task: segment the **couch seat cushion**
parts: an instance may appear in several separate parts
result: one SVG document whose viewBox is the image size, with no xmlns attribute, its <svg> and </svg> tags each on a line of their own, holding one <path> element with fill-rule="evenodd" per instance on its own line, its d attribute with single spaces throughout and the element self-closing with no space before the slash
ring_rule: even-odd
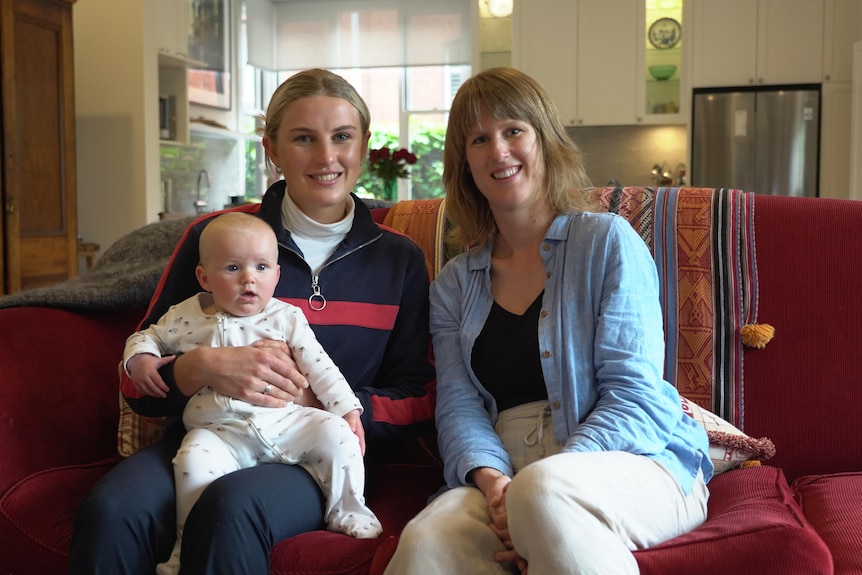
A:
<svg viewBox="0 0 862 575">
<path fill-rule="evenodd" d="M 309 532 L 281 542 L 274 547 L 271 557 L 273 575 L 364 575 L 370 572 L 377 548 L 393 542 L 409 520 L 425 506 L 429 497 L 443 485 L 442 470 L 436 466 L 392 464 L 375 468 L 370 471 L 366 501 L 382 523 L 384 530 L 380 538 L 359 540 L 344 535 L 323 531 Z"/>
<path fill-rule="evenodd" d="M 45 573 L 65 573 L 68 569 L 68 559 L 73 521 L 79 502 L 92 487 L 119 459 L 114 458 L 92 464 L 57 468 L 34 474 L 20 481 L 0 497 L 0 568 L 5 572 L 26 574 Z M 401 531 L 406 523 L 425 506 L 428 498 L 443 484 L 442 471 L 435 466 L 415 465 L 389 465 L 371 470 L 367 501 L 385 527 L 380 539 L 361 540 L 325 531 L 307 533 L 279 543 L 272 553 L 272 573 L 280 575 L 317 573 L 331 575 L 368 573 L 378 546 Z"/>
<path fill-rule="evenodd" d="M 650 549 L 635 552 L 642 575 L 665 575 L 679 573 L 696 573 L 700 575 L 725 575 L 729 573 L 756 573 L 766 575 L 811 575 L 832 573 L 832 560 L 829 550 L 793 499 L 792 492 L 781 470 L 771 466 L 762 466 L 732 470 L 713 478 L 709 484 L 710 495 L 708 520 L 696 530 Z"/>
<path fill-rule="evenodd" d="M 806 517 L 832 552 L 836 574 L 853 574 L 862 573 L 862 472 L 822 475 L 809 475 L 800 477 L 794 482 L 793 487 L 797 499 Z"/>
<path fill-rule="evenodd" d="M 14 485 L 0 497 L 0 556 L 3 567 L 13 573 L 63 573 L 67 571 L 73 519 L 80 501 L 96 482 L 117 462 L 117 457 L 91 464 L 68 466 L 39 472 L 25 478 Z"/>
</svg>

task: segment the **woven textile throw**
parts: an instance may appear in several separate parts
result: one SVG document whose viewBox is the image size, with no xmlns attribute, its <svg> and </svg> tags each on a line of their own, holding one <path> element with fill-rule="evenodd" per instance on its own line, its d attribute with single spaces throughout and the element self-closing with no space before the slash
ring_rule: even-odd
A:
<svg viewBox="0 0 862 575">
<path fill-rule="evenodd" d="M 659 276 L 666 337 L 665 376 L 683 396 L 739 427 L 744 429 L 741 326 L 756 320 L 756 272 L 753 231 L 754 194 L 728 189 L 684 188 L 597 188 L 592 190 L 593 198 L 602 208 L 625 217 L 639 233 L 653 254 Z"/>
</svg>

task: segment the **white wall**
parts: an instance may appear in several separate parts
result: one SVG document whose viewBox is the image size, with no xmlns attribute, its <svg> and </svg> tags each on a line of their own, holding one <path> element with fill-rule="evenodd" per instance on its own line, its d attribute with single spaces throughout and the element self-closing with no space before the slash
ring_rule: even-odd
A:
<svg viewBox="0 0 862 575">
<path fill-rule="evenodd" d="M 850 173 L 850 199 L 862 200 L 862 40 L 854 43 L 853 60 L 853 69 L 852 110 Z"/>
<path fill-rule="evenodd" d="M 84 240 L 100 244 L 102 254 L 116 239 L 157 218 L 159 194 L 146 191 L 159 189 L 158 143 L 158 103 L 156 98 L 145 97 L 151 92 L 157 93 L 156 3 L 151 0 L 86 0 L 73 7 L 76 91 L 78 203 L 78 230 Z"/>
</svg>

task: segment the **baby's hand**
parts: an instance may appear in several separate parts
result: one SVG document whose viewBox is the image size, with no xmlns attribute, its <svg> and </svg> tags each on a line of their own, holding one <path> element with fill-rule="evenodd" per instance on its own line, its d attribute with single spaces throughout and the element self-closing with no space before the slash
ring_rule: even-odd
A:
<svg viewBox="0 0 862 575">
<path fill-rule="evenodd" d="M 364 456 L 366 448 L 364 429 L 361 422 L 360 415 L 360 410 L 357 409 L 347 413 L 343 417 L 350 427 L 353 432 L 357 437 L 359 441 L 361 453 Z"/>
<path fill-rule="evenodd" d="M 169 388 L 160 375 L 158 369 L 174 360 L 174 355 L 160 357 L 147 353 L 141 353 L 131 357 L 126 364 L 126 368 L 131 379 L 136 389 L 143 394 L 151 396 L 165 398 Z"/>
</svg>

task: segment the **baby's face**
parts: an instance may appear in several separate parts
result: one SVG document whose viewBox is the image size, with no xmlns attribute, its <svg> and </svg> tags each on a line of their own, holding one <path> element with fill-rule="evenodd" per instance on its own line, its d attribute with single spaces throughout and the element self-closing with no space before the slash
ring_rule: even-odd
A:
<svg viewBox="0 0 862 575">
<path fill-rule="evenodd" d="M 230 231 L 221 234 L 215 241 L 206 262 L 202 262 L 203 273 L 199 277 L 202 287 L 212 293 L 214 302 L 218 309 L 235 316 L 247 316 L 261 312 L 273 295 L 279 278 L 279 267 L 277 261 L 278 252 L 275 238 L 271 234 L 267 235 L 234 232 Z"/>
</svg>

